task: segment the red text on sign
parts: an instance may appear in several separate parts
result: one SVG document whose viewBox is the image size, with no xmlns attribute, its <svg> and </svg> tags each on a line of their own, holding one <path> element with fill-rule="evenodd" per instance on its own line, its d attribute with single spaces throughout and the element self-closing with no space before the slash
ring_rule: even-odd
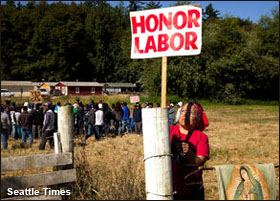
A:
<svg viewBox="0 0 280 201">
<path fill-rule="evenodd" d="M 132 30 L 133 34 L 137 34 L 138 32 L 138 28 L 140 28 L 140 33 L 145 33 L 146 31 L 150 32 L 154 32 L 158 30 L 162 31 L 164 26 L 169 30 L 171 30 L 173 26 L 175 29 L 180 30 L 185 28 L 200 27 L 198 20 L 201 18 L 199 10 L 192 9 L 187 12 L 188 13 L 182 11 L 178 11 L 173 14 L 172 12 L 169 12 L 167 17 L 162 13 L 159 14 L 159 16 L 152 14 L 148 15 L 145 20 L 145 16 L 140 16 L 140 20 L 139 18 L 138 22 L 135 16 L 131 17 L 132 23 Z M 179 22 L 179 18 L 181 18 L 182 19 L 180 25 Z M 153 27 L 151 27 L 151 22 L 153 22 Z"/>
<path fill-rule="evenodd" d="M 141 41 L 141 42 L 145 42 L 145 48 L 140 50 L 140 40 L 139 37 L 135 37 L 134 40 L 135 44 L 135 48 L 134 52 L 142 54 L 143 53 L 149 53 L 150 50 L 154 52 L 161 52 L 168 51 L 170 47 L 173 51 L 178 51 L 182 49 L 183 48 L 186 50 L 190 50 L 190 47 L 195 50 L 195 49 L 199 49 L 198 48 L 195 43 L 197 39 L 197 34 L 194 32 L 185 32 L 185 34 L 178 33 L 174 33 L 170 38 L 168 34 L 160 34 L 158 35 L 158 39 L 156 42 L 153 35 L 151 35 L 147 37 L 147 41 Z M 175 41 L 176 37 L 179 41 L 179 45 L 178 43 L 176 47 L 175 45 Z"/>
</svg>

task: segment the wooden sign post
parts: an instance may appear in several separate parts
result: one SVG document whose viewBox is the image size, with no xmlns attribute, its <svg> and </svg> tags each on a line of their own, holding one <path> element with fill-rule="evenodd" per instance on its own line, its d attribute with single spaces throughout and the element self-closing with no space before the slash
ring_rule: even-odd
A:
<svg viewBox="0 0 280 201">
<path fill-rule="evenodd" d="M 161 88 L 162 86 L 161 91 L 161 108 L 165 108 L 166 106 L 166 96 L 167 86 L 166 88 L 167 84 L 167 57 L 165 56 L 163 57 L 162 58 L 162 83 Z"/>
</svg>

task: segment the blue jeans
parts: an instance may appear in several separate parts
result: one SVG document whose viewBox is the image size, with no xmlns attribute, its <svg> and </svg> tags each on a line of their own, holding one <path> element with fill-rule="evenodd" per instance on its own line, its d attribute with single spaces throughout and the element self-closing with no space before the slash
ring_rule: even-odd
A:
<svg viewBox="0 0 280 201">
<path fill-rule="evenodd" d="M 101 138 L 102 134 L 102 127 L 104 126 L 95 126 L 95 134 L 96 140 L 99 140 Z"/>
<path fill-rule="evenodd" d="M 88 126 L 89 124 L 85 122 L 84 123 L 84 127 L 86 135 L 88 131 Z"/>
<path fill-rule="evenodd" d="M 119 133 L 118 134 L 119 136 L 121 132 L 122 122 L 123 121 L 120 121 L 116 120 L 115 125 L 115 134 Z"/>
<path fill-rule="evenodd" d="M 15 125 L 16 131 L 18 132 L 16 132 L 18 136 L 17 137 L 21 139 L 22 135 L 21 134 L 21 127 L 19 125 Z"/>
<path fill-rule="evenodd" d="M 130 121 L 128 118 L 127 120 L 123 120 L 122 123 L 122 132 L 125 132 L 125 128 L 128 133 L 131 132 Z"/>
<path fill-rule="evenodd" d="M 9 135 L 8 129 L 2 129 L 1 132 L 1 137 L 3 148 L 3 149 L 7 149 L 8 143 L 8 133 Z"/>
<path fill-rule="evenodd" d="M 93 134 L 97 135 L 94 133 L 96 133 L 95 130 L 94 126 L 93 128 L 91 124 L 87 124 L 86 135 L 84 139 L 84 142 Z"/>
<path fill-rule="evenodd" d="M 107 137 L 109 133 L 110 123 L 110 122 L 104 122 L 104 130 Z"/>
<path fill-rule="evenodd" d="M 22 139 L 22 143 L 25 144 L 26 144 L 26 138 L 28 134 L 29 142 L 30 145 L 33 144 L 33 137 L 31 128 L 21 128 Z"/>
<path fill-rule="evenodd" d="M 142 132 L 142 121 L 138 122 L 134 122 L 135 127 L 135 131 L 137 134 L 141 134 Z"/>
</svg>

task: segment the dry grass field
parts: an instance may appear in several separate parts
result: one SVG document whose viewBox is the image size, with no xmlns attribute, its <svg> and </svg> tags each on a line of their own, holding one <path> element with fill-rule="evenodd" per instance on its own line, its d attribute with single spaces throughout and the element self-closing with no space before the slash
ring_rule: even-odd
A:
<svg viewBox="0 0 280 201">
<path fill-rule="evenodd" d="M 132 134 L 121 137 L 110 137 L 104 138 L 100 141 L 96 141 L 93 136 L 88 139 L 86 146 L 81 145 L 82 136 L 75 137 L 75 165 L 77 169 L 78 181 L 74 186 L 69 186 L 72 190 L 71 199 L 125 200 L 141 200 L 145 199 L 145 184 L 143 154 L 143 141 L 142 136 Z M 225 106 L 205 105 L 204 109 L 207 115 L 210 125 L 205 131 L 209 138 L 211 153 L 211 159 L 204 165 L 207 167 L 212 167 L 216 165 L 227 164 L 262 163 L 268 163 L 279 164 L 279 106 Z M 20 141 L 16 141 L 10 140 L 8 150 L 1 150 L 1 157 L 49 153 L 53 152 L 47 144 L 45 151 L 38 151 L 39 140 L 36 140 L 32 147 L 21 148 L 19 145 Z M 203 171 L 205 194 L 205 200 L 216 200 L 220 198 L 218 196 L 216 175 L 215 170 Z M 1 173 L 2 176 L 22 175 L 29 174 L 38 170 L 22 171 Z M 279 199 L 279 169 L 275 169 L 277 177 L 277 199 Z M 51 169 L 45 168 L 38 171 L 51 171 Z"/>
</svg>

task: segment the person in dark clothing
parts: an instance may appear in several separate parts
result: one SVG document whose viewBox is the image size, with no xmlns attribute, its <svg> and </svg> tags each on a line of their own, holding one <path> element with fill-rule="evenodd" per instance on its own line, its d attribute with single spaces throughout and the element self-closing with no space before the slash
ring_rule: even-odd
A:
<svg viewBox="0 0 280 201">
<path fill-rule="evenodd" d="M 120 135 L 121 133 L 122 122 L 123 110 L 122 110 L 120 102 L 117 102 L 115 107 L 113 111 L 113 113 L 115 117 L 115 134 L 116 134 Z"/>
<path fill-rule="evenodd" d="M 19 118 L 19 122 L 21 126 L 22 142 L 24 144 L 26 144 L 26 136 L 28 135 L 29 140 L 29 144 L 32 145 L 33 143 L 32 127 L 32 123 L 33 119 L 32 114 L 27 112 L 27 107 L 25 106 L 23 107 L 23 111 L 20 115 Z"/>
<path fill-rule="evenodd" d="M 83 133 L 83 118 L 84 114 L 83 105 L 81 103 L 80 101 L 80 103 L 77 107 L 77 134 L 79 134 Z"/>
<path fill-rule="evenodd" d="M 41 105 L 37 104 L 36 103 L 35 110 L 33 110 L 31 114 L 32 114 L 33 118 L 32 125 L 32 129 L 33 139 L 36 138 L 40 138 L 41 136 L 41 131 L 43 124 L 44 119 L 44 115 L 42 109 L 40 111 L 40 106 Z"/>
<path fill-rule="evenodd" d="M 8 145 L 8 136 L 11 123 L 7 114 L 4 113 L 4 107 L 1 106 L 1 139 L 3 147 L 3 149 L 7 149 Z"/>
<path fill-rule="evenodd" d="M 110 127 L 110 121 L 112 118 L 112 113 L 110 108 L 108 104 L 106 103 L 102 103 L 102 109 L 104 116 L 104 120 L 103 118 L 104 123 L 104 127 L 105 135 L 108 136 Z"/>
<path fill-rule="evenodd" d="M 121 133 L 122 123 L 123 111 L 121 105 L 120 101 L 119 103 L 118 101 L 116 104 L 116 107 L 114 111 L 115 116 L 116 120 L 115 129 L 115 134 L 116 134 L 120 135 Z"/>
<path fill-rule="evenodd" d="M 83 128 L 85 132 L 86 133 L 87 133 L 88 127 L 88 120 L 89 114 L 90 108 L 89 110 L 90 104 L 86 104 L 85 110 L 84 111 L 83 122 L 84 128 Z"/>
<path fill-rule="evenodd" d="M 140 108 L 140 104 L 136 104 L 134 109 L 133 112 L 133 118 L 135 127 L 135 131 L 137 134 L 141 134 L 142 132 L 142 113 Z"/>
<path fill-rule="evenodd" d="M 88 138 L 93 134 L 95 134 L 96 136 L 95 129 L 95 112 L 93 107 L 88 113 L 87 122 L 87 129 L 85 138 L 83 140 L 84 144 Z"/>
<path fill-rule="evenodd" d="M 39 146 L 39 150 L 44 150 L 47 140 L 49 140 L 50 148 L 53 148 L 54 146 L 53 135 L 55 128 L 55 117 L 54 112 L 53 112 L 51 103 L 46 103 L 45 102 L 44 107 L 46 111 L 44 117 L 44 119 L 42 131 L 43 135 L 42 134 L 41 141 Z"/>
<path fill-rule="evenodd" d="M 93 108 L 95 104 L 94 100 L 91 100 L 91 103 L 89 105 L 89 110 L 93 109 Z"/>
<path fill-rule="evenodd" d="M 54 128 L 55 126 L 54 132 L 57 132 L 58 130 L 58 112 L 55 112 L 55 110 L 56 106 L 54 105 L 53 104 L 52 108 L 51 108 L 54 114 L 55 118 L 55 123 Z"/>
</svg>

